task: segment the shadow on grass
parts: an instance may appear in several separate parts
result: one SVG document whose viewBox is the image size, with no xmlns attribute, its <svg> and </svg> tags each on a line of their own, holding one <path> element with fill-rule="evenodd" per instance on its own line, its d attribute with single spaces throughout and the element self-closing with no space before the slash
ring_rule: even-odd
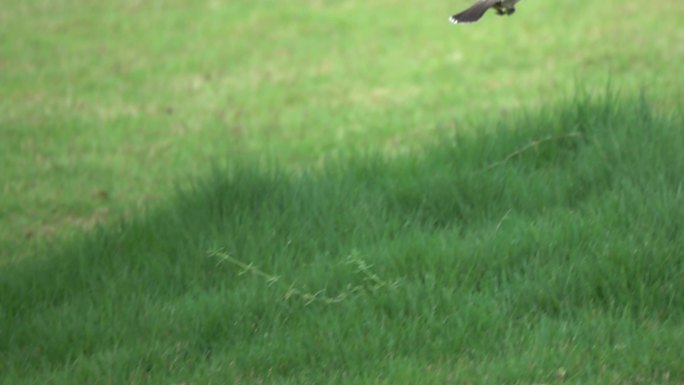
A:
<svg viewBox="0 0 684 385">
<path fill-rule="evenodd" d="M 76 239 L 43 259 L 4 267 L 0 272 L 0 359 L 0 368 L 15 382 L 41 372 L 44 378 L 72 379 L 74 371 L 91 383 L 180 380 L 213 378 L 212 370 L 230 378 L 284 378 L 305 373 L 324 379 L 343 370 L 363 377 L 397 357 L 418 362 L 444 362 L 464 378 L 486 372 L 503 382 L 552 380 L 557 358 L 569 356 L 579 379 L 599 379 L 606 366 L 629 377 L 660 370 L 684 379 L 672 337 L 683 330 L 670 326 L 682 320 L 684 305 L 684 135 L 679 118 L 654 117 L 644 100 L 583 97 L 508 121 L 481 127 L 481 131 L 457 134 L 419 153 L 391 157 L 360 153 L 331 160 L 320 169 L 294 173 L 280 168 L 247 164 L 217 170 L 180 193 L 168 204 Z M 540 372 L 515 371 L 538 348 Z M 620 359 L 610 358 L 613 347 L 631 340 Z M 661 352 L 645 358 L 642 353 L 658 346 Z M 604 350 L 594 348 L 597 340 L 607 340 Z M 571 353 L 562 350 L 558 341 L 571 345 Z"/>
</svg>

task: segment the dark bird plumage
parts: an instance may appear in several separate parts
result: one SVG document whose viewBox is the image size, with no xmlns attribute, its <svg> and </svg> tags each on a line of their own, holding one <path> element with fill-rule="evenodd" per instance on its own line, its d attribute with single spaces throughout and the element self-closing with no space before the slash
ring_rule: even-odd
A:
<svg viewBox="0 0 684 385">
<path fill-rule="evenodd" d="M 474 5 L 463 11 L 450 17 L 449 21 L 455 24 L 466 23 L 472 23 L 478 21 L 488 9 L 493 8 L 495 9 L 498 15 L 512 15 L 515 11 L 515 4 L 520 0 L 478 0 Z"/>
</svg>

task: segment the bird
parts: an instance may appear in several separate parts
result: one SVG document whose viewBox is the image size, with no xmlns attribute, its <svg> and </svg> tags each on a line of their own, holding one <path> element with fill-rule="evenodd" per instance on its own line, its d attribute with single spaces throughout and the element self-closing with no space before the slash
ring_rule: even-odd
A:
<svg viewBox="0 0 684 385">
<path fill-rule="evenodd" d="M 492 8 L 496 9 L 497 15 L 512 15 L 515 11 L 515 5 L 520 0 L 478 0 L 474 5 L 463 11 L 450 17 L 449 21 L 454 24 L 471 23 L 478 21 L 488 9 Z"/>
</svg>

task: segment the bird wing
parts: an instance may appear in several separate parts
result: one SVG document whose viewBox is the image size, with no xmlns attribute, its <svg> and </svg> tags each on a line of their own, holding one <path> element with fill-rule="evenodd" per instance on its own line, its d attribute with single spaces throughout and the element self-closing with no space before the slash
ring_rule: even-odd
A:
<svg viewBox="0 0 684 385">
<path fill-rule="evenodd" d="M 463 11 L 450 17 L 450 21 L 455 24 L 464 23 L 471 23 L 479 20 L 488 9 L 496 4 L 501 2 L 501 0 L 478 0 L 474 5 Z"/>
</svg>

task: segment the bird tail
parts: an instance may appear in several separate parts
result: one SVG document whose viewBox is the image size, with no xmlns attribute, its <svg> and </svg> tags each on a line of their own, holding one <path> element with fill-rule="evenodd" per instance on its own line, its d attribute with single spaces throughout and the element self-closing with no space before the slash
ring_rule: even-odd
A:
<svg viewBox="0 0 684 385">
<path fill-rule="evenodd" d="M 492 1 L 486 1 L 480 0 L 469 8 L 461 12 L 450 17 L 450 22 L 455 24 L 466 23 L 471 23 L 476 21 L 480 19 L 484 14 L 492 5 Z"/>
</svg>

